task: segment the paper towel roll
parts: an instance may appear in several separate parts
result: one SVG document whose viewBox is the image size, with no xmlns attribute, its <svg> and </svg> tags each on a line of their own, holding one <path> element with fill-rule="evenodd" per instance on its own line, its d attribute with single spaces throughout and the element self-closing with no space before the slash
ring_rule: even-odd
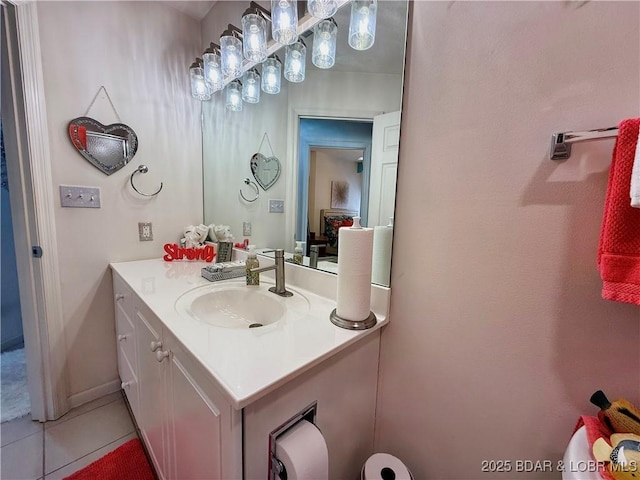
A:
<svg viewBox="0 0 640 480">
<path fill-rule="evenodd" d="M 373 239 L 373 229 L 360 227 L 359 217 L 354 217 L 354 226 L 348 228 L 344 227 L 339 229 L 338 254 L 337 306 L 336 311 L 337 315 L 344 319 L 354 321 L 362 321 L 367 319 L 370 313 L 371 283 Z"/>
<path fill-rule="evenodd" d="M 286 469 L 288 480 L 328 480 L 328 451 L 325 439 L 316 426 L 305 420 L 301 420 L 285 433 L 276 439 L 276 456 L 283 464 Z"/>
<path fill-rule="evenodd" d="M 392 250 L 393 228 L 390 224 L 387 226 L 378 226 L 374 227 L 373 242 L 372 273 L 372 282 L 378 284 L 389 285 L 390 281 L 391 255 Z"/>
</svg>

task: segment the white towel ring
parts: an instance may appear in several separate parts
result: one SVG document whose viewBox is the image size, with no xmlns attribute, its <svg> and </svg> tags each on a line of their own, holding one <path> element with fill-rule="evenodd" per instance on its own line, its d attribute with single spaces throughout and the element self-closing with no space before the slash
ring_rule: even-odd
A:
<svg viewBox="0 0 640 480">
<path fill-rule="evenodd" d="M 246 201 L 250 203 L 255 201 L 258 199 L 259 195 L 259 191 L 258 187 L 256 183 L 252 181 L 247 177 L 248 178 L 245 178 L 243 182 L 247 185 L 251 185 L 255 190 L 255 197 L 252 199 L 245 197 L 242 191 L 241 187 L 239 192 L 242 198 Z"/>
<path fill-rule="evenodd" d="M 160 183 L 160 186 L 156 192 L 149 194 L 143 193 L 138 190 L 134 184 L 133 179 L 135 174 L 138 173 L 144 174 L 148 172 L 148 167 L 145 165 L 139 165 L 137 169 L 131 174 L 130 179 L 130 183 L 135 192 L 142 196 L 151 197 L 159 194 L 163 187 L 163 182 Z"/>
</svg>

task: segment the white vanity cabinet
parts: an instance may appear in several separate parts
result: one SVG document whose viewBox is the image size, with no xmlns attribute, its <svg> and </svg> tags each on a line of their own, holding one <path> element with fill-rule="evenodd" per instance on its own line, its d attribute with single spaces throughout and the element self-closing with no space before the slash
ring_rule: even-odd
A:
<svg viewBox="0 0 640 480">
<path fill-rule="evenodd" d="M 123 386 L 142 436 L 160 479 L 203 479 L 242 478 L 241 413 L 231 407 L 201 367 L 118 275 L 114 273 L 114 288 L 116 308 L 116 327 L 118 338 L 118 364 Z"/>
<path fill-rule="evenodd" d="M 212 284 L 200 276 L 201 262 L 168 263 L 158 259 L 111 264 L 113 274 L 118 342 L 118 365 L 123 387 L 159 478 L 163 480 L 242 480 L 263 480 L 268 477 L 270 452 L 273 446 L 270 436 L 303 412 L 315 411 L 314 422 L 326 440 L 329 457 L 329 479 L 358 479 L 362 465 L 373 452 L 380 330 L 388 321 L 389 289 L 372 286 L 372 306 L 378 318 L 376 326 L 365 331 L 352 331 L 336 327 L 328 320 L 336 301 L 317 293 L 335 288 L 335 276 L 290 264 L 288 276 L 295 301 L 282 319 L 261 329 L 237 329 L 216 327 L 179 310 L 178 301 L 185 298 L 191 302 L 223 287 L 236 292 L 235 279 Z M 257 302 L 261 306 L 259 292 L 252 290 Z M 298 310 L 303 299 L 310 308 Z"/>
</svg>

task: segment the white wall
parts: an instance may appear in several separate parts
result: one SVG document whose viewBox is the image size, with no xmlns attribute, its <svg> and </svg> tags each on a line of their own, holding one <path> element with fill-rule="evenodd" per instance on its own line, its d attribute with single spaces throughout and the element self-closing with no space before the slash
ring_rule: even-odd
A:
<svg viewBox="0 0 640 480">
<path fill-rule="evenodd" d="M 102 209 L 62 209 L 57 199 L 55 220 L 58 243 L 70 393 L 74 404 L 90 397 L 106 385 L 119 385 L 117 370 L 113 302 L 109 262 L 158 257 L 163 253 L 163 243 L 178 241 L 184 225 L 201 222 L 202 215 L 200 104 L 189 96 L 188 67 L 200 50 L 200 22 L 156 2 L 44 2 L 37 4 L 54 186 L 56 193 L 60 184 L 100 187 Z M 107 177 L 81 157 L 72 146 L 67 133 L 68 121 L 84 114 L 101 85 L 105 86 L 121 120 L 136 131 L 139 141 L 138 152 L 128 166 Z M 130 174 L 142 163 L 149 166 L 149 174 L 137 176 L 138 187 L 145 192 L 153 191 L 164 181 L 164 188 L 156 198 L 144 198 L 134 193 L 128 183 Z M 105 99 L 99 99 L 90 114 L 106 125 L 118 120 Z M 138 242 L 139 221 L 153 222 L 153 242 Z"/>
<path fill-rule="evenodd" d="M 560 473 L 481 473 L 482 460 L 560 460 L 579 414 L 595 414 L 598 409 L 589 403 L 591 393 L 601 388 L 612 398 L 624 397 L 640 405 L 640 314 L 639 307 L 602 300 L 596 255 L 613 141 L 590 142 L 574 146 L 573 158 L 561 164 L 547 160 L 551 132 L 612 126 L 640 112 L 640 3 L 632 2 L 414 2 L 401 137 L 392 274 L 391 324 L 383 331 L 375 449 L 399 455 L 419 479 L 560 478 Z"/>
</svg>

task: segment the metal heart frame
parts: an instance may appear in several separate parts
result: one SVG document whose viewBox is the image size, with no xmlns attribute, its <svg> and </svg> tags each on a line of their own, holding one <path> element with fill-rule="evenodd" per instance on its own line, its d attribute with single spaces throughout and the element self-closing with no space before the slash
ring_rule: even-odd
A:
<svg viewBox="0 0 640 480">
<path fill-rule="evenodd" d="M 71 120 L 68 126 L 68 132 L 72 143 L 79 153 L 94 166 L 107 175 L 111 175 L 125 166 L 133 157 L 137 151 L 138 141 L 136 133 L 127 125 L 120 123 L 104 125 L 92 118 L 83 116 Z M 89 149 L 88 139 L 92 139 L 94 143 L 100 143 L 95 149 Z"/>
</svg>

